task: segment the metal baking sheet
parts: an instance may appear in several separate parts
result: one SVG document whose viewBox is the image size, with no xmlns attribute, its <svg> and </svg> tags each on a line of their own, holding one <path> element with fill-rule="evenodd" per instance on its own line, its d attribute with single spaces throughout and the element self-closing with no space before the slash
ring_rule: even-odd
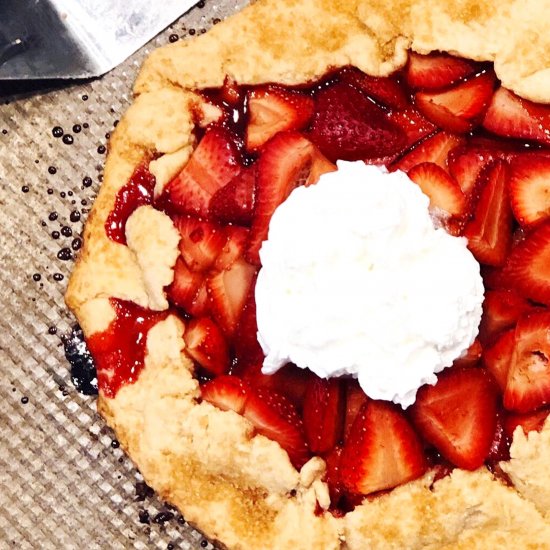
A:
<svg viewBox="0 0 550 550">
<path fill-rule="evenodd" d="M 122 65 L 100 79 L 69 84 L 44 82 L 38 85 L 0 83 L 0 349 L 0 548 L 32 549 L 127 549 L 196 549 L 212 547 L 177 514 L 148 491 L 129 459 L 124 456 L 113 435 L 95 412 L 95 398 L 78 393 L 72 383 L 60 336 L 69 333 L 75 322 L 62 301 L 72 263 L 70 258 L 78 254 L 79 238 L 85 219 L 100 184 L 108 135 L 131 101 L 131 87 L 144 56 L 154 47 L 206 31 L 213 24 L 242 7 L 247 0 L 218 0 L 201 3 Z"/>
<path fill-rule="evenodd" d="M 195 4 L 195 0 L 163 0 L 162 7 L 148 0 L 127 0 L 120 2 L 109 0 L 3 0 L 0 4 L 0 79 L 39 78 L 84 78 L 102 75 L 123 61 Z"/>
</svg>

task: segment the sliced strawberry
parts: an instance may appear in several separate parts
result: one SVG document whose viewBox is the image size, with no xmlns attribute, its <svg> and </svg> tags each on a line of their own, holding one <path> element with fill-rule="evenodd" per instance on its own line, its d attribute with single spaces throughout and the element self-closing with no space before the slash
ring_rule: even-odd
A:
<svg viewBox="0 0 550 550">
<path fill-rule="evenodd" d="M 401 411 L 387 402 L 368 400 L 363 406 L 356 418 L 341 456 L 340 474 L 345 488 L 352 493 L 369 494 L 378 491 L 390 489 L 419 477 L 425 472 L 427 465 L 421 444 L 415 432 Z"/>
<path fill-rule="evenodd" d="M 303 416 L 306 439 L 312 452 L 316 454 L 323 454 L 331 450 L 341 438 L 344 416 L 344 408 L 345 402 L 343 381 L 336 378 L 324 379 L 314 376 L 309 383 L 304 397 Z"/>
<path fill-rule="evenodd" d="M 488 141 L 482 145 L 474 145 L 470 143 L 452 150 L 449 154 L 448 161 L 449 169 L 452 176 L 456 179 L 464 193 L 467 195 L 471 194 L 475 187 L 476 182 L 483 169 L 492 161 L 498 159 L 509 160 L 519 153 L 516 149 L 508 149 L 506 146 Z"/>
<path fill-rule="evenodd" d="M 414 52 L 410 52 L 405 75 L 407 83 L 413 88 L 428 89 L 428 90 L 439 89 L 449 86 L 468 76 L 472 75 L 476 70 L 476 64 L 472 61 L 455 57 L 442 53 L 432 53 L 428 55 L 422 55 Z"/>
<path fill-rule="evenodd" d="M 309 370 L 299 368 L 291 364 L 286 365 L 273 374 L 266 375 L 261 372 L 263 357 L 262 353 L 262 359 L 254 364 L 248 364 L 243 368 L 237 367 L 239 373 L 243 372 L 242 377 L 249 382 L 251 386 L 259 388 L 265 388 L 274 391 L 287 397 L 299 410 L 303 410 L 304 399 L 307 388 L 313 375 Z"/>
<path fill-rule="evenodd" d="M 227 130 L 220 127 L 214 127 L 207 131 L 181 172 L 166 186 L 169 203 L 180 213 L 204 216 L 208 214 L 209 201 L 214 193 L 228 183 L 241 170 L 240 157 L 235 145 L 237 139 Z"/>
<path fill-rule="evenodd" d="M 218 376 L 227 373 L 230 367 L 230 361 L 227 343 L 221 330 L 209 317 L 193 318 L 188 322 L 184 334 L 184 339 L 187 353 L 202 367 L 210 373 Z"/>
<path fill-rule="evenodd" d="M 231 336 L 235 331 L 252 282 L 256 271 L 255 268 L 240 258 L 232 264 L 230 268 L 210 275 L 206 281 L 211 313 L 214 319 L 219 325 L 227 336 Z"/>
<path fill-rule="evenodd" d="M 249 239 L 249 229 L 235 225 L 228 225 L 222 229 L 226 236 L 226 241 L 214 264 L 214 268 L 219 271 L 229 268 L 237 260 L 243 256 Z"/>
<path fill-rule="evenodd" d="M 344 440 L 347 441 L 353 424 L 359 412 L 368 399 L 366 395 L 356 380 L 349 380 L 346 389 L 346 406 L 344 426 Z"/>
<path fill-rule="evenodd" d="M 486 291 L 483 306 L 484 312 L 480 326 L 480 338 L 485 342 L 491 342 L 499 334 L 505 330 L 513 327 L 521 315 L 533 307 L 530 303 L 514 290 L 503 289 Z"/>
<path fill-rule="evenodd" d="M 480 182 L 481 190 L 478 202 L 475 209 L 473 219 L 465 226 L 464 235 L 468 240 L 468 246 L 478 261 L 489 265 L 498 266 L 503 265 L 506 260 L 512 241 L 512 231 L 513 217 L 509 201 L 508 188 L 509 174 L 508 165 L 504 161 L 498 160 L 488 166 L 480 176 Z"/>
<path fill-rule="evenodd" d="M 314 145 L 300 134 L 295 132 L 280 132 L 264 146 L 263 152 L 258 161 L 258 173 L 256 200 L 256 204 L 246 258 L 251 263 L 259 265 L 259 251 L 261 244 L 267 237 L 269 222 L 274 211 L 288 196 L 293 189 L 302 184 L 310 184 L 316 182 L 321 173 L 336 170 L 335 166 L 322 156 Z"/>
<path fill-rule="evenodd" d="M 258 341 L 257 334 L 258 330 L 256 316 L 255 285 L 255 280 L 253 280 L 250 286 L 246 300 L 243 307 L 233 340 L 234 351 L 237 366 L 259 365 L 263 362 L 264 356 L 262 349 Z"/>
<path fill-rule="evenodd" d="M 257 432 L 280 444 L 282 448 L 286 450 L 295 467 L 299 468 L 309 459 L 309 453 L 303 431 L 303 423 L 294 406 L 283 396 L 266 389 L 251 388 L 247 382 L 236 376 L 222 375 L 202 385 L 201 394 L 204 400 L 223 410 L 232 410 L 242 415 L 251 422 Z"/>
<path fill-rule="evenodd" d="M 415 165 L 425 162 L 432 162 L 437 164 L 447 171 L 447 158 L 450 151 L 464 142 L 464 138 L 444 132 L 440 132 L 421 141 L 409 152 L 399 160 L 391 165 L 390 170 L 400 170 L 407 172 Z"/>
<path fill-rule="evenodd" d="M 210 302 L 207 289 L 206 281 L 204 279 L 202 283 L 199 287 L 197 293 L 193 299 L 188 305 L 185 309 L 187 313 L 193 316 L 198 317 L 208 315 L 210 314 Z"/>
<path fill-rule="evenodd" d="M 504 391 L 506 387 L 510 365 L 515 346 L 515 332 L 513 328 L 500 335 L 493 345 L 485 350 L 483 356 L 483 363 L 487 369 L 493 376 L 501 390 Z"/>
<path fill-rule="evenodd" d="M 172 283 L 167 289 L 167 296 L 169 301 L 174 305 L 181 308 L 190 313 L 194 310 L 200 309 L 200 289 L 203 282 L 203 274 L 191 271 L 180 256 L 176 262 L 174 269 L 174 278 Z"/>
<path fill-rule="evenodd" d="M 479 121 L 487 108 L 493 93 L 495 78 L 493 72 L 484 72 L 460 83 L 445 91 L 437 92 L 420 92 L 416 93 L 414 101 L 418 109 L 433 123 L 450 132 L 463 133 L 469 132 Z"/>
<path fill-rule="evenodd" d="M 510 456 L 509 450 L 511 441 L 504 426 L 504 415 L 502 411 L 498 411 L 497 416 L 495 431 L 486 461 L 492 472 L 495 464 L 504 460 L 509 460 Z"/>
<path fill-rule="evenodd" d="M 402 129 L 406 137 L 403 149 L 407 149 L 422 139 L 436 132 L 438 128 L 413 107 L 410 106 L 402 110 L 393 110 L 388 114 L 388 118 Z"/>
<path fill-rule="evenodd" d="M 495 431 L 496 421 L 497 393 L 494 383 L 483 369 L 475 368 L 462 369 L 452 368 L 441 373 L 435 386 L 423 386 L 418 392 L 415 404 L 411 408 L 411 416 L 415 425 L 424 439 L 435 446 L 440 453 L 458 467 L 471 470 L 475 469 L 482 465 L 488 454 Z"/>
<path fill-rule="evenodd" d="M 247 226 L 251 224 L 254 209 L 257 168 L 255 163 L 254 165 L 244 168 L 228 183 L 213 194 L 209 204 L 209 214 L 211 218 L 219 222 L 226 224 L 232 223 Z"/>
<path fill-rule="evenodd" d="M 208 382 L 201 386 L 201 395 L 203 400 L 207 401 L 221 410 L 232 410 L 239 414 L 243 414 L 250 390 L 249 385 L 236 376 L 222 375 Z"/>
<path fill-rule="evenodd" d="M 432 162 L 426 162 L 416 165 L 411 168 L 408 173 L 409 178 L 419 186 L 423 193 L 429 197 L 430 201 L 430 207 L 433 209 L 439 209 L 453 216 L 461 216 L 465 214 L 468 206 L 466 198 L 456 181 L 442 168 L 438 165 Z"/>
<path fill-rule="evenodd" d="M 510 255 L 502 274 L 518 292 L 525 297 L 537 302 L 550 305 L 550 222 L 546 222 L 536 229 L 521 242 L 515 246 Z"/>
<path fill-rule="evenodd" d="M 243 415 L 253 424 L 257 432 L 278 443 L 287 452 L 292 463 L 298 470 L 309 458 L 310 454 L 305 440 L 302 420 L 291 402 L 282 395 L 264 388 L 256 388 L 250 393 L 246 402 Z"/>
<path fill-rule="evenodd" d="M 550 312 L 545 311 L 525 315 L 520 318 L 515 329 L 515 346 L 510 366 L 506 387 L 503 398 L 504 407 L 509 410 L 524 413 L 533 411 L 550 403 Z"/>
<path fill-rule="evenodd" d="M 521 413 L 509 414 L 504 421 L 504 429 L 509 438 L 513 438 L 514 433 L 517 427 L 520 426 L 526 435 L 532 431 L 541 431 L 550 412 L 549 408 L 545 408 L 534 412 L 519 414 Z"/>
<path fill-rule="evenodd" d="M 326 173 L 332 172 L 337 170 L 337 166 L 321 153 L 317 147 L 313 147 L 311 151 L 311 164 L 309 173 L 304 183 L 307 186 L 318 182 L 321 176 Z"/>
<path fill-rule="evenodd" d="M 383 77 L 374 77 L 366 74 L 354 67 L 347 67 L 341 71 L 338 75 L 339 80 L 353 85 L 358 88 L 376 102 L 383 106 L 395 109 L 405 109 L 408 105 L 408 100 L 404 88 L 395 76 Z"/>
<path fill-rule="evenodd" d="M 174 216 L 173 221 L 181 236 L 179 247 L 182 256 L 190 270 L 202 272 L 208 270 L 214 263 L 216 259 L 222 251 L 227 240 L 227 236 L 222 227 L 218 225 L 193 216 Z"/>
<path fill-rule="evenodd" d="M 482 345 L 477 337 L 472 344 L 461 357 L 460 357 L 453 362 L 453 367 L 470 367 L 474 366 L 478 364 L 481 358 L 483 351 Z"/>
<path fill-rule="evenodd" d="M 519 156 L 512 161 L 511 166 L 510 186 L 511 206 L 516 219 L 523 227 L 531 227 L 549 218 L 550 214 L 550 157 L 527 155 Z"/>
<path fill-rule="evenodd" d="M 341 498 L 344 496 L 345 490 L 342 482 L 341 465 L 341 457 L 343 450 L 342 446 L 337 446 L 324 457 L 326 464 L 326 481 L 328 485 L 332 507 L 337 507 Z"/>
<path fill-rule="evenodd" d="M 314 112 L 314 103 L 312 98 L 300 92 L 283 88 L 275 85 L 268 85 L 255 88 L 248 95 L 248 104 L 249 120 L 246 132 L 246 146 L 248 150 L 252 151 L 260 148 L 278 132 L 290 130 L 302 130 L 309 122 Z"/>
<path fill-rule="evenodd" d="M 319 148 L 326 157 L 333 161 L 337 159 L 350 160 L 360 160 L 373 157 L 380 157 L 393 154 L 401 150 L 406 140 L 402 130 L 388 119 L 385 112 L 351 84 L 338 82 L 318 91 L 315 98 L 315 112 L 311 126 L 309 137 Z"/>
<path fill-rule="evenodd" d="M 488 130 L 500 136 L 531 140 L 546 144 L 550 144 L 550 106 L 537 104 L 521 98 L 506 89 L 501 87 L 495 92 L 484 117 L 483 126 Z"/>
</svg>

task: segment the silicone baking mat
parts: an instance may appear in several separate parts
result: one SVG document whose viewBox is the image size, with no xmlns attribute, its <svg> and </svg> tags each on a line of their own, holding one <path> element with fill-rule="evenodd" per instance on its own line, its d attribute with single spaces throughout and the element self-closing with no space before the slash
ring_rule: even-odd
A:
<svg viewBox="0 0 550 550">
<path fill-rule="evenodd" d="M 129 60 L 101 79 L 76 83 L 42 83 L 40 91 L 34 86 L 0 83 L 0 501 L 0 548 L 32 549 L 123 548 L 195 549 L 213 547 L 179 515 L 152 494 L 95 411 L 95 397 L 78 393 L 71 381 L 70 366 L 64 355 L 62 336 L 69 334 L 75 323 L 62 301 L 67 279 L 81 243 L 79 235 L 100 183 L 109 133 L 131 101 L 131 87 L 144 56 L 154 47 L 201 33 L 246 4 L 246 0 L 218 0 L 199 4 Z"/>
</svg>

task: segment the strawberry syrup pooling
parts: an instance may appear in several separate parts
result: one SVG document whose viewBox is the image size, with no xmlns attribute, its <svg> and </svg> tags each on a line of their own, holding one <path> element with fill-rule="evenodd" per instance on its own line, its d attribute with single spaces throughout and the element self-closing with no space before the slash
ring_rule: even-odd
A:
<svg viewBox="0 0 550 550">
<path fill-rule="evenodd" d="M 87 344 L 94 359 L 97 371 L 98 387 L 108 397 L 114 397 L 120 388 L 124 385 L 133 383 L 138 377 L 143 368 L 148 332 L 156 323 L 166 318 L 169 312 L 154 312 L 143 308 L 131 302 L 114 298 L 110 298 L 110 302 L 115 312 L 115 317 L 106 330 L 95 334 L 87 339 Z"/>
<path fill-rule="evenodd" d="M 457 466 L 473 469 L 486 465 L 499 476 L 498 462 L 507 459 L 513 429 L 541 429 L 550 401 L 550 345 L 543 339 L 550 327 L 550 272 L 550 179 L 538 175 L 550 173 L 549 140 L 550 108 L 528 102 L 501 88 L 490 66 L 437 53 L 425 56 L 412 53 L 406 69 L 388 78 L 374 78 L 348 66 L 311 85 L 289 88 L 273 84 L 243 87 L 227 79 L 222 89 L 203 91 L 204 98 L 222 109 L 222 121 L 197 131 L 198 145 L 188 163 L 154 202 L 154 179 L 143 164 L 119 193 L 105 228 L 110 239 L 123 245 L 126 219 L 140 205 L 154 203 L 191 235 L 175 267 L 174 282 L 166 289 L 172 312 L 190 320 L 185 333 L 186 349 L 198 366 L 203 400 L 245 416 L 262 434 L 278 442 L 298 468 L 315 452 L 327 461 L 327 477 L 335 513 L 349 510 L 366 495 L 381 493 L 433 470 L 439 479 Z M 253 287 L 259 263 L 258 247 L 265 238 L 271 214 L 296 186 L 314 184 L 321 174 L 333 170 L 336 159 L 359 160 L 406 172 L 421 187 L 449 233 L 467 236 L 470 250 L 481 264 L 487 292 L 479 336 L 466 355 L 445 371 L 436 385 L 422 387 L 416 403 L 405 412 L 388 403 L 367 398 L 354 379 L 321 379 L 290 364 L 269 377 L 261 372 L 263 354 L 255 336 L 257 330 Z M 87 339 L 98 369 L 99 390 L 113 398 L 120 387 L 136 380 L 143 365 L 148 330 L 169 313 L 150 312 L 128 302 L 111 299 L 116 315 L 108 329 Z"/>
<path fill-rule="evenodd" d="M 120 189 L 117 195 L 114 208 L 109 215 L 105 224 L 106 235 L 115 242 L 122 244 L 126 244 L 125 228 L 127 220 L 130 216 L 138 207 L 151 204 L 153 201 L 153 192 L 155 184 L 155 178 L 149 171 L 147 165 L 143 164 L 136 169 L 129 182 Z"/>
</svg>

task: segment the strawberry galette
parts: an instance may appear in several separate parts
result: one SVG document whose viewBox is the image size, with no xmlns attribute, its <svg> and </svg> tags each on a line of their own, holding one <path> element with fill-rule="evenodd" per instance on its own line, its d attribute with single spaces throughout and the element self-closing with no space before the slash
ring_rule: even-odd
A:
<svg viewBox="0 0 550 550">
<path fill-rule="evenodd" d="M 196 40 L 159 49 L 149 57 L 136 83 L 136 100 L 114 133 L 102 188 L 86 227 L 85 245 L 68 288 L 67 302 L 81 323 L 98 369 L 99 409 L 149 484 L 210 538 L 229 548 L 541 548 L 550 546 L 550 422 L 550 136 L 550 79 L 546 60 L 550 22 L 546 2 L 524 2 L 414 1 L 300 2 L 261 0 Z"/>
</svg>

